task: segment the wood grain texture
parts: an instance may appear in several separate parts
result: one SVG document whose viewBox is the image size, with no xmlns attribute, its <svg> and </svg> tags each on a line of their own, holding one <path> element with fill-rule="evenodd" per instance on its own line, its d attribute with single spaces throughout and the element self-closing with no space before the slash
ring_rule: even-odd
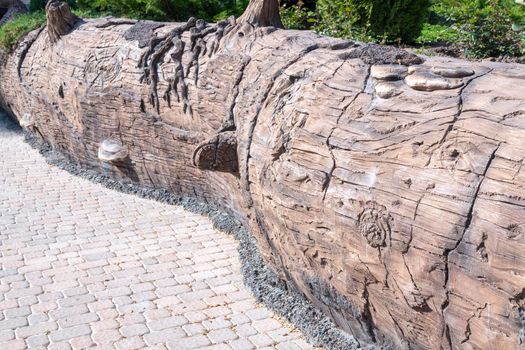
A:
<svg viewBox="0 0 525 350">
<path fill-rule="evenodd" d="M 186 23 L 151 23 L 107 18 L 77 23 L 75 29 L 50 46 L 47 29 L 31 32 L 12 55 L 0 54 L 0 99 L 3 106 L 75 162 L 119 178 L 216 203 L 246 224 L 256 237 L 266 260 L 292 288 L 298 289 L 336 321 L 338 325 L 364 343 L 375 342 L 395 349 L 522 349 L 525 342 L 525 96 L 525 66 L 488 62 L 473 63 L 449 58 L 420 58 L 401 50 L 322 37 L 314 33 L 255 26 L 233 20 L 211 25 L 193 19 Z M 97 158 L 103 141 L 112 139 L 126 150 L 127 161 L 109 162 Z"/>
</svg>

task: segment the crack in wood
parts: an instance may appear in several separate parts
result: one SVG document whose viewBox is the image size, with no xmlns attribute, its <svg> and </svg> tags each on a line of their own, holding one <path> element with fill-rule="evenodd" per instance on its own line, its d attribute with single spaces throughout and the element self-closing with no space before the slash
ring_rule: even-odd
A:
<svg viewBox="0 0 525 350">
<path fill-rule="evenodd" d="M 488 172 L 496 156 L 497 151 L 501 145 L 500 142 L 492 153 L 481 176 L 479 183 L 473 196 L 469 210 L 467 214 L 467 218 L 462 232 L 454 247 L 451 249 L 444 250 L 445 263 L 445 267 L 444 271 L 445 275 L 444 285 L 445 291 L 445 299 L 441 307 L 444 325 L 444 333 L 449 344 L 450 348 L 452 348 L 452 342 L 450 336 L 450 330 L 445 318 L 446 311 L 450 304 L 449 296 L 450 292 L 449 279 L 450 281 L 449 260 L 450 254 L 456 251 L 463 241 L 465 234 L 468 230 L 472 222 L 475 205 L 478 198 L 478 195 Z"/>
</svg>

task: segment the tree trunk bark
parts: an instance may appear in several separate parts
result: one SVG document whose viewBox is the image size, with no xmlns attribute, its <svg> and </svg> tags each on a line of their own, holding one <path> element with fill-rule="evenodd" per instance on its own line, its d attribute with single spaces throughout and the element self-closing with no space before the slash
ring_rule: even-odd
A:
<svg viewBox="0 0 525 350">
<path fill-rule="evenodd" d="M 50 27 L 30 33 L 12 54 L 0 54 L 0 102 L 26 126 L 79 164 L 118 178 L 214 202 L 240 219 L 255 235 L 266 260 L 290 287 L 301 291 L 344 329 L 364 343 L 374 342 L 401 349 L 521 349 L 525 340 L 525 97 L 525 66 L 490 62 L 472 62 L 440 57 L 423 59 L 403 50 L 327 38 L 305 31 L 281 30 L 264 25 L 280 26 L 275 1 L 254 1 L 238 22 L 233 19 L 212 25 L 191 18 L 187 23 L 159 23 L 106 18 L 77 23 L 73 31 L 50 43 Z"/>
</svg>

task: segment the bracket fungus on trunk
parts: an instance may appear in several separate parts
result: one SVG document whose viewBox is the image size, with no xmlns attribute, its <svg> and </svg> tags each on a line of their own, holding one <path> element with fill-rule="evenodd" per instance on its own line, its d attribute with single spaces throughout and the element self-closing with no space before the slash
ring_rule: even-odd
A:
<svg viewBox="0 0 525 350">
<path fill-rule="evenodd" d="M 290 288 L 301 292 L 349 334 L 364 343 L 376 342 L 379 347 L 405 349 L 487 349 L 514 350 L 523 348 L 525 263 L 525 94 L 517 87 L 525 85 L 525 65 L 490 62 L 472 62 L 443 57 L 423 58 L 397 48 L 329 38 L 307 31 L 282 30 L 276 0 L 252 0 L 244 16 L 211 25 L 193 18 L 185 23 L 157 23 L 104 18 L 76 23 L 69 15 L 49 21 L 65 24 L 30 33 L 13 53 L 0 55 L 0 103 L 23 123 L 25 112 L 34 117 L 38 135 L 83 166 L 99 170 L 117 179 L 163 189 L 213 203 L 232 214 L 254 234 L 266 262 Z M 64 44 L 60 49 L 50 49 L 46 34 Z M 100 161 L 119 162 L 116 167 Z"/>
<path fill-rule="evenodd" d="M 35 126 L 35 122 L 31 115 L 28 113 L 24 113 L 22 117 L 19 119 L 19 123 L 21 127 L 27 129 L 31 129 Z"/>
<path fill-rule="evenodd" d="M 121 142 L 111 138 L 103 141 L 100 145 L 98 152 L 98 159 L 104 162 L 113 163 L 121 162 L 125 160 L 128 156 L 128 152 L 127 148 L 123 146 Z"/>
</svg>

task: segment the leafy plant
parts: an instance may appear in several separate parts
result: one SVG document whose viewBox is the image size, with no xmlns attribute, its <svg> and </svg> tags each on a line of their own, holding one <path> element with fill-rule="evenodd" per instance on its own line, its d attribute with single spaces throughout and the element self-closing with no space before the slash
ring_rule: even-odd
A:
<svg viewBox="0 0 525 350">
<path fill-rule="evenodd" d="M 431 8 L 430 24 L 423 31 L 418 41 L 422 43 L 431 41 L 431 39 L 445 39 L 444 41 L 456 43 L 462 46 L 466 56 L 477 58 L 503 56 L 520 56 L 525 55 L 525 33 L 523 28 L 525 24 L 525 7 L 519 5 L 513 0 L 441 0 L 434 2 Z M 433 35 L 440 36 L 437 38 L 432 38 Z M 439 32 L 439 28 L 444 30 Z"/>
<path fill-rule="evenodd" d="M 78 0 L 78 5 L 80 9 L 89 10 L 101 13 L 109 13 L 114 16 L 121 17 L 148 19 L 158 20 L 165 19 L 165 13 L 159 8 L 159 0 Z"/>
<path fill-rule="evenodd" d="M 33 13 L 19 15 L 13 20 L 8 22 L 0 27 L 0 48 L 10 51 L 14 49 L 19 40 L 21 39 L 30 32 L 38 28 L 46 23 L 46 18 L 44 13 L 41 11 Z"/>
<path fill-rule="evenodd" d="M 110 14 L 117 17 L 122 17 L 142 19 L 180 21 L 186 20 L 191 16 L 203 19 L 207 21 L 215 21 L 223 19 L 233 15 L 240 15 L 250 0 L 77 0 L 79 8 L 96 13 L 101 13 Z"/>
<path fill-rule="evenodd" d="M 466 54 L 473 57 L 498 56 L 502 55 L 513 56 L 519 56 L 525 54 L 525 48 L 522 44 L 519 32 L 512 29 L 514 22 L 517 18 L 512 17 L 517 14 L 511 10 L 514 4 L 506 0 L 489 0 L 487 1 L 479 0 L 472 4 L 472 13 L 467 17 L 462 18 L 463 22 L 460 27 L 463 33 L 461 41 L 465 46 Z"/>
<path fill-rule="evenodd" d="M 284 26 L 288 29 L 310 29 L 317 21 L 317 14 L 313 11 L 309 10 L 300 3 L 297 5 L 293 5 L 289 6 L 283 5 L 281 8 L 281 18 Z"/>
<path fill-rule="evenodd" d="M 440 44 L 455 43 L 460 40 L 460 35 L 458 31 L 449 25 L 435 24 L 424 23 L 420 36 L 415 40 L 419 44 Z"/>
<path fill-rule="evenodd" d="M 426 0 L 319 0 L 317 4 L 318 13 L 320 20 L 315 27 L 320 33 L 338 37 L 356 38 L 360 40 L 372 40 L 389 43 L 395 42 L 412 43 L 419 36 L 421 29 L 427 18 L 430 1 Z"/>
</svg>

